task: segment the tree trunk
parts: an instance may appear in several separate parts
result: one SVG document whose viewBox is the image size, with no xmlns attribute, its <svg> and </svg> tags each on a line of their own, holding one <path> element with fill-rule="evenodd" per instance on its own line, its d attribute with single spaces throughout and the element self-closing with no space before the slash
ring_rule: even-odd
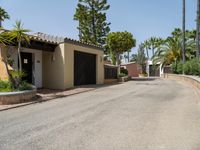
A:
<svg viewBox="0 0 200 150">
<path fill-rule="evenodd" d="M 127 55 L 128 53 L 128 64 L 130 61 L 130 52 L 128 50 Z"/>
<path fill-rule="evenodd" d="M 182 49 L 182 55 L 183 63 L 184 65 L 186 60 L 185 55 L 185 28 L 186 18 L 185 20 L 186 16 L 186 2 L 187 1 L 183 0 L 183 9 L 182 12 L 183 10 L 182 14 L 183 12 L 182 16 L 183 14 L 182 18 L 183 16 L 182 28 L 183 32 L 182 37 L 183 35 L 182 40 L 183 38 Z M 183 73 L 184 75 L 184 70 Z"/>
<path fill-rule="evenodd" d="M 118 68 L 117 73 L 119 77 L 120 71 L 120 57 L 119 59 L 120 55 L 118 54 L 116 54 L 116 65 Z"/>
<path fill-rule="evenodd" d="M 199 44 L 200 40 L 200 34 L 199 36 L 200 28 L 200 0 L 197 0 L 197 12 L 196 27 L 196 40 L 195 38 L 196 42 L 196 57 L 199 58 L 199 57 L 200 53 L 199 55 L 200 51 L 200 42 Z"/>
<path fill-rule="evenodd" d="M 148 60 L 149 60 L 149 55 L 148 48 L 146 48 L 146 52 Z"/>
<path fill-rule="evenodd" d="M 2 26 L 2 21 L 0 19 L 0 29 Z"/>
<path fill-rule="evenodd" d="M 152 58 L 155 54 L 155 47 L 153 45 L 152 50 Z"/>
<path fill-rule="evenodd" d="M 19 41 L 18 44 L 18 51 L 19 65 L 19 69 L 17 70 L 22 71 L 22 66 L 21 55 L 20 51 L 21 47 L 21 41 Z"/>
</svg>

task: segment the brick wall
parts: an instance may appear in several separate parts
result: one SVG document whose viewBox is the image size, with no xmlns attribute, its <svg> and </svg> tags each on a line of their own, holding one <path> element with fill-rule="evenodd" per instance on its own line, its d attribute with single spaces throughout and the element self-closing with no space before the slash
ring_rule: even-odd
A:
<svg viewBox="0 0 200 150">
<path fill-rule="evenodd" d="M 139 74 L 143 72 L 142 71 L 140 65 L 139 65 L 135 63 L 131 63 L 122 65 L 121 66 L 127 69 L 128 71 L 128 75 L 132 77 L 139 77 Z"/>
</svg>

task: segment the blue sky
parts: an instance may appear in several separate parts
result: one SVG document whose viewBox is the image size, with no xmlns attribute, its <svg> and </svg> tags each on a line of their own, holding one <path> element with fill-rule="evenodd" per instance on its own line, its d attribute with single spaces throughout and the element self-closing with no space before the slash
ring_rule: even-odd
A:
<svg viewBox="0 0 200 150">
<path fill-rule="evenodd" d="M 111 31 L 122 31 L 126 30 L 132 33 L 137 40 L 137 45 L 152 36 L 167 37 L 175 27 L 181 27 L 182 17 L 182 0 L 108 0 L 108 2 L 111 6 L 110 10 L 107 13 L 107 18 L 110 23 L 111 21 Z M 75 11 L 78 0 L 0 0 L 0 6 L 4 8 L 11 15 L 11 19 L 3 23 L 4 27 L 10 29 L 12 28 L 15 21 L 20 19 L 24 24 L 24 28 L 30 29 L 34 32 L 42 32 L 58 36 L 67 37 L 78 39 L 77 22 L 73 21 L 73 16 Z M 196 0 L 186 0 L 187 6 L 187 29 L 191 29 L 195 28 L 196 4 Z M 136 47 L 131 51 L 136 52 Z"/>
</svg>

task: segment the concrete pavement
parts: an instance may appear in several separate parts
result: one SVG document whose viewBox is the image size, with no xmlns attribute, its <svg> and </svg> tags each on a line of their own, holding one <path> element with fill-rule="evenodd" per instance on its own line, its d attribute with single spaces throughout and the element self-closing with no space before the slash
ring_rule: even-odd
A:
<svg viewBox="0 0 200 150">
<path fill-rule="evenodd" d="M 0 112 L 0 150 L 78 150 L 200 150 L 200 109 L 199 100 L 195 90 L 191 87 L 174 81 L 157 79 L 150 81 L 133 81 L 123 84 L 111 86 L 80 94 L 43 103 L 28 106 L 21 108 Z"/>
</svg>

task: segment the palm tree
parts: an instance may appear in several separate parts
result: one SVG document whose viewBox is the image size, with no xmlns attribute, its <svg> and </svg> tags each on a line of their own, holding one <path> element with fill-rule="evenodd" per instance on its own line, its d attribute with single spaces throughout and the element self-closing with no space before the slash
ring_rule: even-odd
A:
<svg viewBox="0 0 200 150">
<path fill-rule="evenodd" d="M 182 57 L 182 52 L 183 54 L 182 47 L 182 38 L 180 37 L 169 37 L 166 41 L 156 52 L 153 58 L 154 65 L 155 64 L 159 62 L 162 64 L 162 67 L 172 64 L 174 62 L 181 61 Z M 187 40 L 185 45 L 187 46 L 185 47 L 187 51 L 186 52 L 186 57 L 187 59 L 191 59 L 193 56 L 193 51 L 195 47 L 195 41 L 191 40 Z"/>
<path fill-rule="evenodd" d="M 186 32 L 186 37 L 194 41 L 196 41 L 197 37 L 197 31 L 195 30 L 190 31 Z"/>
<path fill-rule="evenodd" d="M 9 39 L 7 38 L 8 36 L 7 32 L 5 32 L 5 30 L 1 28 L 0 29 L 0 44 L 5 45 L 9 42 Z"/>
<path fill-rule="evenodd" d="M 130 50 L 128 51 L 127 52 L 127 59 L 129 63 L 130 61 L 130 54 L 131 50 Z"/>
<path fill-rule="evenodd" d="M 0 6 L 0 27 L 2 27 L 2 22 L 7 19 L 10 19 L 10 17 L 6 11 L 2 8 Z"/>
<path fill-rule="evenodd" d="M 152 53 L 152 58 L 155 54 L 155 51 L 158 49 L 161 44 L 163 44 L 164 40 L 162 38 L 152 37 L 146 42 L 148 43 L 146 43 L 148 48 L 151 49 Z"/>
<path fill-rule="evenodd" d="M 138 62 L 138 55 L 136 54 L 132 54 L 131 59 L 130 61 L 133 62 Z"/>
<path fill-rule="evenodd" d="M 149 54 L 150 45 L 148 40 L 146 40 L 143 44 L 144 47 L 146 51 L 146 56 L 148 60 L 150 59 Z"/>
<path fill-rule="evenodd" d="M 16 21 L 16 23 L 13 30 L 11 31 L 11 35 L 13 39 L 17 41 L 17 46 L 18 44 L 17 48 L 19 61 L 19 71 L 22 71 L 21 56 L 20 52 L 21 50 L 21 46 L 22 42 L 24 42 L 29 43 L 30 39 L 29 37 L 31 37 L 26 34 L 31 31 L 27 29 L 25 29 L 24 30 L 23 25 L 21 21 Z"/>
<path fill-rule="evenodd" d="M 173 37 L 178 38 L 182 36 L 182 30 L 179 28 L 175 28 L 173 32 L 171 33 Z"/>
<path fill-rule="evenodd" d="M 152 52 L 152 56 L 154 56 L 155 52 L 156 44 L 157 40 L 156 37 L 151 37 L 149 41 L 151 48 Z"/>
<path fill-rule="evenodd" d="M 145 55 L 145 51 L 144 46 L 143 44 L 140 44 L 138 50 L 137 59 L 136 57 L 137 62 L 142 68 L 142 73 L 145 73 L 146 71 L 146 63 L 147 59 Z"/>
</svg>

